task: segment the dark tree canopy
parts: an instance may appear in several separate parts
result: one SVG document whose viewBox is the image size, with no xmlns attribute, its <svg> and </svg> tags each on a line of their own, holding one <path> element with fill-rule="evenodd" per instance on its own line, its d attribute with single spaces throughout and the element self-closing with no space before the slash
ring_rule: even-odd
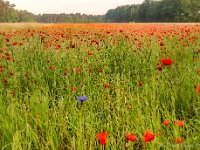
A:
<svg viewBox="0 0 200 150">
<path fill-rule="evenodd" d="M 200 20 L 200 4 L 199 0 L 145 0 L 142 4 L 136 5 L 127 5 L 118 7 L 115 9 L 111 9 L 106 13 L 105 18 L 107 22 L 199 22 Z"/>
</svg>

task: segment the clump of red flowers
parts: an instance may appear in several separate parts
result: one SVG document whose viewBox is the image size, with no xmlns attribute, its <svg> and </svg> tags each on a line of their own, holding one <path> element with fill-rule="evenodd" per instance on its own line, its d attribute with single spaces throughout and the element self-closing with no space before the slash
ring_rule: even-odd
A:
<svg viewBox="0 0 200 150">
<path fill-rule="evenodd" d="M 97 139 L 98 137 L 99 142 L 101 145 L 105 145 L 106 143 L 106 141 L 108 137 L 108 133 L 106 132 L 101 132 L 97 134 Z"/>
<path fill-rule="evenodd" d="M 183 127 L 185 124 L 185 122 L 181 120 L 175 120 L 175 125 L 176 123 L 179 127 Z"/>
<path fill-rule="evenodd" d="M 174 62 L 170 59 L 161 59 L 160 62 L 161 60 L 162 64 L 168 66 L 166 65 L 170 65 Z"/>
<path fill-rule="evenodd" d="M 126 134 L 125 136 L 128 141 L 132 141 L 132 142 L 137 140 L 137 136 L 136 136 L 132 134 Z"/>
<path fill-rule="evenodd" d="M 151 132 L 148 130 L 146 130 L 143 136 L 144 140 L 144 142 L 150 142 L 154 140 L 155 138 L 155 134 Z"/>
</svg>

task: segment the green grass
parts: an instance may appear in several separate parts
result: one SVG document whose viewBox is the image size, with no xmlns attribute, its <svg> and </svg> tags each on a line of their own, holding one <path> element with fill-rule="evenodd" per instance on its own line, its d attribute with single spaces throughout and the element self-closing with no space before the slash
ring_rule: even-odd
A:
<svg viewBox="0 0 200 150">
<path fill-rule="evenodd" d="M 144 32 L 144 25 L 132 25 L 130 28 L 124 29 L 124 33 L 118 33 L 119 25 L 106 25 L 98 27 L 93 27 L 95 31 L 91 30 L 91 27 L 75 26 L 67 26 L 31 29 L 31 31 L 25 30 L 21 30 L 14 35 L 11 35 L 9 44 L 15 41 L 24 43 L 22 46 L 6 46 L 6 35 L 0 34 L 0 46 L 1 54 L 5 57 L 0 59 L 0 64 L 3 68 L 3 72 L 0 72 L 0 80 L 7 79 L 7 83 L 0 82 L 0 149 L 27 150 L 31 149 L 52 150 L 60 150 L 65 149 L 70 150 L 81 150 L 110 149 L 115 150 L 124 149 L 153 149 L 196 149 L 200 148 L 200 139 L 199 94 L 193 86 L 200 84 L 200 77 L 196 71 L 200 66 L 200 62 L 199 58 L 195 56 L 196 61 L 192 62 L 194 55 L 193 50 L 199 49 L 200 43 L 200 33 L 198 32 L 199 26 L 187 26 L 192 30 L 188 33 L 183 33 L 178 30 L 185 26 L 177 26 L 173 32 L 174 36 L 156 32 L 151 36 Z M 99 144 L 96 134 L 105 130 L 109 135 L 105 147 Z M 163 58 L 171 58 L 174 62 L 169 66 L 164 66 L 161 72 L 157 70 L 157 63 Z M 153 132 L 156 136 L 154 141 L 147 143 L 143 143 L 143 135 L 146 130 Z M 124 135 L 128 133 L 135 134 L 139 139 L 133 143 L 129 142 L 129 146 L 125 147 L 126 139 Z M 159 25 L 154 25 L 156 29 L 169 32 L 172 26 L 166 27 Z M 88 96 L 88 101 L 81 103 L 76 100 L 76 96 L 84 96 Z M 45 44 L 49 41 L 49 44 L 58 44 L 62 47 L 56 50 L 54 47 L 45 48 Z M 186 124 L 183 128 L 173 123 L 177 119 L 183 120 Z M 162 40 L 165 44 L 166 50 L 159 46 L 159 36 L 162 36 Z M 166 127 L 161 123 L 166 119 L 170 121 L 170 125 Z M 176 138 L 180 138 L 184 139 L 183 144 L 176 144 Z M 14 62 L 6 59 L 5 53 L 9 53 Z M 90 38 L 99 42 L 99 47 L 96 43 L 91 44 Z M 189 42 L 189 46 L 182 46 L 183 41 Z M 76 73 L 73 69 L 80 68 L 82 72 Z M 138 41 L 142 42 L 143 46 L 138 49 Z M 111 88 L 105 88 L 104 83 L 109 83 Z M 45 36 L 45 43 L 41 42 L 41 36 Z M 182 33 L 186 38 L 179 42 Z M 189 41 L 192 36 L 196 38 L 193 42 Z M 76 43 L 76 48 L 71 48 L 72 43 Z M 110 30 L 112 35 L 106 33 L 104 30 Z M 71 87 L 76 87 L 77 91 L 71 91 Z M 87 55 L 88 51 L 93 52 L 92 56 Z M 66 75 L 64 73 L 65 68 L 69 69 Z M 132 32 L 131 28 L 138 30 L 137 32 Z M 14 72 L 13 76 L 9 76 L 9 72 Z M 14 95 L 9 94 L 10 91 L 14 91 Z M 49 69 L 49 66 L 54 66 L 54 69 Z M 66 35 L 64 39 L 60 34 Z M 129 40 L 124 36 L 129 35 Z M 142 82 L 142 86 L 137 85 Z M 137 42 L 134 38 L 138 38 Z M 88 32 L 84 34 L 83 31 Z"/>
</svg>

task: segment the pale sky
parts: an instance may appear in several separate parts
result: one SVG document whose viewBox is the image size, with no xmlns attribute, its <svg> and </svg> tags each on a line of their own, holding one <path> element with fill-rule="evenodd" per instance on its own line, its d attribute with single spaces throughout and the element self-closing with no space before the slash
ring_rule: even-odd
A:
<svg viewBox="0 0 200 150">
<path fill-rule="evenodd" d="M 105 14 L 107 11 L 108 10 L 116 7 L 121 5 L 132 4 L 138 4 L 143 2 L 145 0 L 7 0 L 16 5 L 15 9 L 26 10 L 35 14 L 44 13 L 78 13 L 93 14 L 98 15 Z"/>
</svg>

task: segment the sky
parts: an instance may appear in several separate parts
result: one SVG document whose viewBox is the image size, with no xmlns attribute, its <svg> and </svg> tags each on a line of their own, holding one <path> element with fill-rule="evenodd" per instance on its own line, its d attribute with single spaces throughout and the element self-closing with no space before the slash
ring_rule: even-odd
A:
<svg viewBox="0 0 200 150">
<path fill-rule="evenodd" d="M 116 8 L 117 6 L 129 4 L 138 4 L 143 2 L 145 0 L 8 0 L 11 4 L 15 4 L 17 6 L 14 8 L 21 10 L 27 10 L 32 13 L 36 14 L 51 13 L 67 13 L 65 14 L 72 13 L 81 13 L 88 14 L 101 15 L 105 14 L 109 9 Z"/>
</svg>

